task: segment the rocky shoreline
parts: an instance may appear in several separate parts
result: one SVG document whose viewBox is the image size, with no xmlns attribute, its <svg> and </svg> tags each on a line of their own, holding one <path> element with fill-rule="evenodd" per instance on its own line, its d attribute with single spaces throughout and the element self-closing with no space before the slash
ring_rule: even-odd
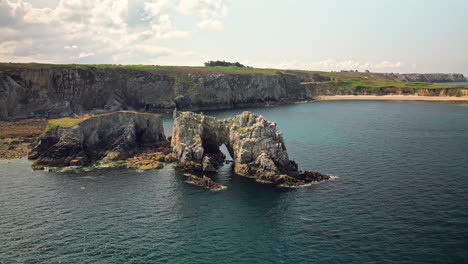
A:
<svg viewBox="0 0 468 264">
<path fill-rule="evenodd" d="M 77 171 L 86 171 L 105 168 L 129 168 L 140 170 L 161 169 L 167 164 L 175 162 L 177 166 L 185 171 L 216 172 L 223 164 L 232 163 L 233 170 L 237 175 L 253 178 L 259 182 L 285 187 L 295 187 L 330 179 L 328 175 L 312 171 L 299 172 L 297 163 L 289 159 L 281 133 L 276 130 L 276 124 L 266 120 L 261 116 L 246 112 L 226 120 L 221 120 L 201 114 L 174 111 L 174 119 L 173 136 L 166 139 L 160 116 L 155 114 L 124 111 L 95 116 L 84 120 L 70 127 L 50 127 L 39 137 L 28 158 L 34 160 L 32 168 L 36 170 Z M 187 183 L 214 190 L 220 190 L 226 188 L 205 176 L 199 177 L 194 174 L 187 174 Z M 233 160 L 229 163 L 219 148 L 222 144 L 226 145 Z"/>
<path fill-rule="evenodd" d="M 47 120 L 43 119 L 27 119 L 29 120 L 11 121 L 0 121 L 0 159 L 14 159 L 27 157 L 28 154 L 31 150 L 37 137 L 41 135 L 45 129 L 47 125 Z"/>
<path fill-rule="evenodd" d="M 276 105 L 314 99 L 321 95 L 352 94 L 413 94 L 437 96 L 464 96 L 468 91 L 466 86 L 455 87 L 435 86 L 429 83 L 414 83 L 407 86 L 401 84 L 409 80 L 418 81 L 456 81 L 464 77 L 460 74 L 448 74 L 388 75 L 376 73 L 338 73 L 267 69 L 229 70 L 218 70 L 208 67 L 192 68 L 176 67 L 170 70 L 166 69 L 141 70 L 123 66 L 115 68 L 56 65 L 42 65 L 30 66 L 18 64 L 0 64 L 0 120 L 8 120 L 32 118 L 53 118 L 87 114 L 100 114 L 123 110 L 132 110 L 144 112 L 160 112 L 171 111 L 175 109 L 195 111 L 230 109 L 246 107 Z M 388 83 L 388 80 L 398 80 L 398 83 Z"/>
</svg>

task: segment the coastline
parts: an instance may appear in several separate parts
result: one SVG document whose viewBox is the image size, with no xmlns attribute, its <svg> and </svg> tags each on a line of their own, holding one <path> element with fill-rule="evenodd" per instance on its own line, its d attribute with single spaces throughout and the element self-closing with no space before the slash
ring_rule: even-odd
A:
<svg viewBox="0 0 468 264">
<path fill-rule="evenodd" d="M 468 103 L 468 97 L 462 97 L 440 96 L 427 96 L 405 95 L 384 95 L 380 96 L 376 95 L 336 95 L 332 96 L 320 96 L 315 99 L 319 101 L 342 100 L 374 100 L 397 101 L 422 101 L 439 102 L 462 103 Z"/>
<path fill-rule="evenodd" d="M 44 130 L 47 125 L 48 119 L 33 118 L 31 119 L 25 119 L 14 121 L 0 121 L 0 160 L 6 160 L 17 159 L 26 157 L 36 139 Z M 458 103 L 468 104 L 468 97 L 433 96 L 399 95 L 384 95 L 380 96 L 374 95 L 335 95 L 333 96 L 319 96 L 310 100 L 304 100 L 281 102 L 266 104 L 261 104 L 243 105 L 239 107 L 229 108 L 230 109 L 239 109 L 251 107 L 273 107 L 286 104 L 294 103 L 298 104 L 316 101 L 344 101 L 348 100 L 391 101 L 420 101 L 435 102 Z M 223 108 L 215 110 L 222 110 Z"/>
</svg>

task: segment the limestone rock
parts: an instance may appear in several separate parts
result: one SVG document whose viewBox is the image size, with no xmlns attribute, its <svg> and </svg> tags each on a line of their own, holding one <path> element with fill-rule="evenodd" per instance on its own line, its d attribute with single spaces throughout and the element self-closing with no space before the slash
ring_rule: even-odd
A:
<svg viewBox="0 0 468 264">
<path fill-rule="evenodd" d="M 276 124 L 267 120 L 262 117 L 248 112 L 245 112 L 240 115 L 225 121 L 228 128 L 229 139 L 226 145 L 232 156 L 234 161 L 234 171 L 239 174 L 246 176 L 253 175 L 259 175 L 267 173 L 282 174 L 297 174 L 297 166 L 289 159 L 281 132 L 276 131 Z"/>
<path fill-rule="evenodd" d="M 173 127 L 173 133 L 171 143 L 174 154 L 180 166 L 187 169 L 212 171 L 216 171 L 222 163 L 224 159 L 224 154 L 219 150 L 219 146 L 223 144 L 227 139 L 227 135 L 222 122 L 215 118 L 191 112 L 180 112 L 174 111 L 175 120 Z"/>
<path fill-rule="evenodd" d="M 244 106 L 261 105 L 311 99 L 309 90 L 314 88 L 301 85 L 301 82 L 314 80 L 316 76 L 300 72 L 284 74 L 248 74 L 200 73 L 196 71 L 189 73 L 180 73 L 178 69 L 173 71 L 159 70 L 143 70 L 120 68 L 107 68 L 56 66 L 41 66 L 25 67 L 24 65 L 0 64 L 0 120 L 4 119 L 42 117 L 61 117 L 76 114 L 91 113 L 96 114 L 128 109 L 132 110 L 151 111 L 171 110 L 175 108 L 184 109 L 193 111 L 215 109 L 224 109 Z"/>
<path fill-rule="evenodd" d="M 35 160 L 33 167 L 37 165 L 56 167 L 62 167 L 76 165 L 85 165 L 97 160 L 108 161 L 120 160 L 128 158 L 132 156 L 142 149 L 147 147 L 154 148 L 164 144 L 165 140 L 161 117 L 157 115 L 145 113 L 127 112 L 116 112 L 92 117 L 70 128 L 63 128 L 59 126 L 41 135 L 29 158 Z"/>
<path fill-rule="evenodd" d="M 233 160 L 233 167 L 235 172 L 243 176 L 256 178 L 260 181 L 273 183 L 288 186 L 299 186 L 307 182 L 325 180 L 327 177 L 320 177 L 312 173 L 299 173 L 297 164 L 288 157 L 282 134 L 276 130 L 276 124 L 260 116 L 247 112 L 226 120 L 220 120 L 216 118 L 190 112 L 179 112 L 175 111 L 172 142 L 173 152 L 177 159 L 179 166 L 188 169 L 204 171 L 216 171 L 223 164 L 225 157 L 219 149 L 221 145 L 225 144 Z"/>
</svg>

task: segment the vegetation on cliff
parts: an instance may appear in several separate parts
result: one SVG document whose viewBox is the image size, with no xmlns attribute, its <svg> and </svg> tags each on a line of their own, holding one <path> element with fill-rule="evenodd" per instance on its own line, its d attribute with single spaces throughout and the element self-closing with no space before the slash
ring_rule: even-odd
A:
<svg viewBox="0 0 468 264">
<path fill-rule="evenodd" d="M 72 118 L 53 120 L 48 129 L 40 136 L 36 145 L 30 153 L 29 158 L 34 160 L 34 168 L 52 167 L 85 166 L 97 161 L 109 162 L 128 159 L 135 156 L 148 148 L 154 151 L 160 150 L 161 155 L 137 158 L 129 161 L 129 163 L 146 166 L 159 167 L 159 163 L 152 163 L 155 157 L 162 156 L 161 161 L 166 160 L 165 156 L 171 153 L 165 149 L 169 144 L 165 138 L 161 116 L 152 114 L 131 112 L 126 111 L 83 118 L 70 119 Z M 147 163 L 141 160 L 152 160 Z"/>
<path fill-rule="evenodd" d="M 241 64 L 238 62 L 233 63 L 231 62 L 221 61 L 217 60 L 219 61 L 209 61 L 204 63 L 205 66 L 208 67 L 220 66 L 231 67 L 246 67 L 245 65 Z"/>
<path fill-rule="evenodd" d="M 356 94 L 367 95 L 406 94 L 436 96 L 468 96 L 468 86 L 454 86 L 429 83 L 396 81 L 383 74 L 375 73 L 303 71 L 297 70 L 260 69 L 245 67 L 229 67 L 223 66 L 205 67 L 134 65 L 63 65 L 0 63 L 0 120 L 20 118 L 49 118 L 70 116 L 88 113 L 96 114 L 121 110 L 133 110 L 151 112 L 172 110 L 176 108 L 182 110 L 201 111 L 277 104 L 316 99 L 320 95 L 341 95 Z M 461 75 L 444 75 L 436 74 L 431 76 L 451 77 Z"/>
<path fill-rule="evenodd" d="M 339 90 L 355 91 L 362 88 L 377 89 L 385 88 L 418 89 L 455 89 L 457 88 L 468 89 L 468 85 L 462 85 L 458 86 L 423 82 L 413 82 L 397 81 L 389 79 L 387 75 L 378 73 L 362 72 L 328 72 L 318 71 L 288 70 L 261 68 L 256 68 L 243 66 L 235 66 L 236 62 L 229 66 L 221 65 L 215 63 L 209 67 L 193 66 L 171 66 L 149 65 L 131 65 L 109 64 L 55 64 L 33 63 L 0 63 L 0 71 L 14 68 L 19 69 L 69 68 L 98 70 L 113 69 L 118 69 L 144 71 L 165 74 L 179 77 L 175 80 L 184 83 L 194 82 L 187 78 L 188 74 L 194 75 L 225 74 L 251 74 L 274 75 L 290 74 L 297 75 L 313 75 L 313 82 L 304 81 L 303 84 L 316 83 L 320 83 L 321 87 Z"/>
<path fill-rule="evenodd" d="M 394 91 L 400 90 L 404 93 L 413 93 L 418 90 L 423 89 L 468 89 L 468 86 L 464 85 L 450 85 L 433 83 L 419 82 L 412 82 L 396 81 L 383 78 L 381 74 L 348 72 L 320 72 L 320 74 L 330 77 L 331 81 L 317 82 L 303 82 L 303 84 L 308 84 L 312 83 L 317 85 L 318 88 L 322 91 L 328 90 L 337 92 L 340 91 L 345 91 L 349 93 L 356 93 L 365 92 L 377 94 L 385 94 L 387 88 L 394 88 Z"/>
<path fill-rule="evenodd" d="M 48 120 L 48 122 L 45 133 L 49 133 L 55 129 L 57 127 L 67 128 L 72 127 L 92 117 L 92 115 L 83 115 L 79 116 L 67 117 L 56 119 L 52 119 Z"/>
</svg>

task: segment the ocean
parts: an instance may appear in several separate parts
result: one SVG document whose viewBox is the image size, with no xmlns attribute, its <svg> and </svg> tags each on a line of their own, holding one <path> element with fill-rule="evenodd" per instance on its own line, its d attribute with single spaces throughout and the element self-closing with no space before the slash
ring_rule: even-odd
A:
<svg viewBox="0 0 468 264">
<path fill-rule="evenodd" d="M 127 169 L 103 170 L 78 174 L 32 171 L 28 159 L 0 161 L 0 263 L 360 263 L 468 263 L 468 105 L 425 102 L 371 101 L 319 101 L 266 108 L 204 112 L 224 119 L 246 110 L 262 115 L 269 120 L 277 122 L 278 128 L 283 134 L 290 157 L 297 162 L 302 170 L 309 169 L 336 176 L 332 180 L 297 189 L 279 188 L 233 174 L 228 164 L 217 174 L 211 176 L 218 182 L 227 186 L 226 190 L 214 192 L 184 183 L 182 172 L 168 165 L 164 169 L 141 172 Z M 168 114 L 165 121 L 166 134 L 170 134 L 171 120 Z"/>
</svg>

